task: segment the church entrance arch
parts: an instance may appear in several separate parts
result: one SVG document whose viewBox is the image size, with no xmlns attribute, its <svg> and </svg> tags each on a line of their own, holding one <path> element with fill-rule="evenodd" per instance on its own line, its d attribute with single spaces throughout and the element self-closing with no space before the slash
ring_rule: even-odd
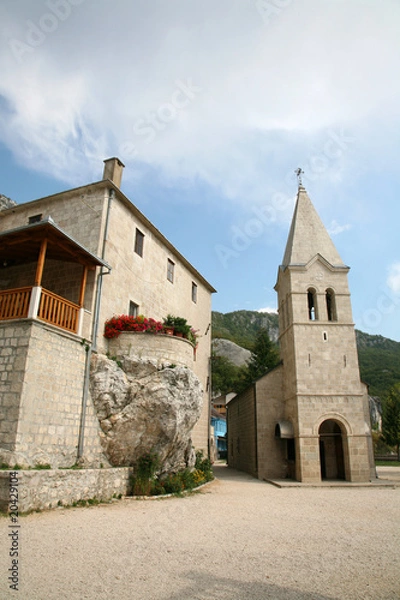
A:
<svg viewBox="0 0 400 600">
<path fill-rule="evenodd" d="M 320 424 L 319 431 L 319 443 L 320 455 L 321 479 L 345 479 L 344 442 L 344 435 L 341 424 L 337 421 L 333 419 L 327 419 Z"/>
</svg>

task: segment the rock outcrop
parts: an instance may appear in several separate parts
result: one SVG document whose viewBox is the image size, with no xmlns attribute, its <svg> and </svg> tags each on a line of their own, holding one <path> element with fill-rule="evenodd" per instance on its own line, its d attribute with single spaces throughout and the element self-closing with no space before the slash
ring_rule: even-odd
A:
<svg viewBox="0 0 400 600">
<path fill-rule="evenodd" d="M 3 210 L 5 210 L 14 206 L 16 206 L 17 203 L 12 200 L 9 198 L 1 194 L 0 195 L 0 211 Z"/>
<path fill-rule="evenodd" d="M 223 356 L 236 366 L 244 366 L 251 357 L 251 353 L 248 349 L 243 348 L 230 340 L 217 338 L 213 340 L 212 345 L 213 351 L 219 356 Z"/>
<path fill-rule="evenodd" d="M 122 356 L 117 362 L 101 354 L 92 356 L 92 364 L 90 389 L 93 402 L 101 428 L 101 442 L 105 454 L 113 466 L 123 466 L 134 465 L 145 452 L 154 451 L 159 455 L 161 463 L 160 474 L 174 472 L 194 464 L 195 454 L 191 440 L 191 430 L 201 415 L 203 392 L 200 381 L 190 369 L 181 366 L 161 365 L 155 361 L 132 356 Z"/>
<path fill-rule="evenodd" d="M 380 398 L 375 396 L 369 396 L 369 405 L 371 421 L 371 425 L 373 430 L 382 431 L 382 406 Z"/>
</svg>

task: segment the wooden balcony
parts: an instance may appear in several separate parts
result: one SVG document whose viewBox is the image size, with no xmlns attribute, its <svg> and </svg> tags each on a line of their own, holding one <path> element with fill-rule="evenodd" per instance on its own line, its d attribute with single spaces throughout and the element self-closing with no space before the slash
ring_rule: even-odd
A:
<svg viewBox="0 0 400 600">
<path fill-rule="evenodd" d="M 0 320 L 23 318 L 28 317 L 29 306 L 31 297 L 32 287 L 23 287 L 25 288 L 9 289 L 11 290 L 0 291 Z"/>
<path fill-rule="evenodd" d="M 80 307 L 76 304 L 61 297 L 54 293 L 43 288 L 38 288 L 26 287 L 24 288 L 12 289 L 0 292 L 0 321 L 5 320 L 24 318 L 30 317 L 39 319 L 73 333 L 78 333 Z M 32 289 L 40 289 L 40 298 L 36 310 L 30 305 L 33 298 Z"/>
<path fill-rule="evenodd" d="M 76 304 L 65 299 L 47 290 L 43 289 L 42 290 L 37 318 L 45 321 L 51 324 L 71 332 L 76 333 L 78 330 L 79 314 L 80 307 Z"/>
</svg>

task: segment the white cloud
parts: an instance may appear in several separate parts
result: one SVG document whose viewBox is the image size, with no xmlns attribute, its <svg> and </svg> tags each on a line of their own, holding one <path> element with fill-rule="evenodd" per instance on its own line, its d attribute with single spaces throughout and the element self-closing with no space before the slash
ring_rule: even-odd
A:
<svg viewBox="0 0 400 600">
<path fill-rule="evenodd" d="M 390 289 L 396 294 L 400 294 L 400 262 L 392 264 L 389 268 L 389 274 L 387 280 L 387 284 Z"/>
<path fill-rule="evenodd" d="M 11 110 L 0 112 L 0 135 L 19 160 L 27 165 L 76 184 L 77 165 L 82 184 L 89 179 L 105 156 L 118 154 L 136 176 L 154 166 L 163 181 L 200 180 L 212 186 L 224 197 L 234 202 L 261 204 L 275 191 L 290 191 L 284 177 L 300 164 L 306 165 L 306 178 L 319 177 L 336 183 L 353 167 L 352 149 L 329 145 L 329 152 L 324 152 L 332 131 L 350 131 L 357 147 L 375 154 L 374 142 L 365 150 L 365 130 L 378 114 L 384 125 L 390 122 L 389 137 L 395 138 L 398 127 L 399 79 L 394 78 L 400 44 L 398 33 L 400 6 L 391 0 L 376 3 L 351 0 L 341 4 L 333 0 L 306 0 L 290 3 L 269 23 L 264 22 L 254 3 L 247 0 L 205 0 L 199 4 L 182 1 L 114 0 L 111 21 L 109 3 L 85 0 L 72 6 L 67 18 L 58 18 L 55 31 L 43 31 L 43 16 L 50 13 L 49 4 L 24 0 L 0 5 L 3 39 L 0 55 L 0 92 Z M 186 96 L 176 93 L 180 82 L 190 82 L 200 90 Z M 18 60 L 11 40 L 18 40 L 30 47 Z M 31 23 L 39 29 L 40 43 L 32 45 Z"/>
<path fill-rule="evenodd" d="M 351 229 L 351 225 L 349 224 L 340 225 L 337 221 L 333 220 L 327 230 L 330 235 L 334 236 Z"/>
<path fill-rule="evenodd" d="M 265 313 L 278 313 L 277 308 L 273 307 L 264 307 L 266 308 L 262 308 L 258 309 L 258 312 Z"/>
</svg>

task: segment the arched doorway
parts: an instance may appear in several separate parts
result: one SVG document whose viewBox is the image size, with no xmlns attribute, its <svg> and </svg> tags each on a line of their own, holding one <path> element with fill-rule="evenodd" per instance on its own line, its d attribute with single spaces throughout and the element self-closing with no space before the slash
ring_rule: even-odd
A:
<svg viewBox="0 0 400 600">
<path fill-rule="evenodd" d="M 344 453 L 343 448 L 343 433 L 340 423 L 332 419 L 328 419 L 321 424 L 319 428 L 319 443 L 320 455 L 321 479 L 345 479 Z"/>
</svg>

